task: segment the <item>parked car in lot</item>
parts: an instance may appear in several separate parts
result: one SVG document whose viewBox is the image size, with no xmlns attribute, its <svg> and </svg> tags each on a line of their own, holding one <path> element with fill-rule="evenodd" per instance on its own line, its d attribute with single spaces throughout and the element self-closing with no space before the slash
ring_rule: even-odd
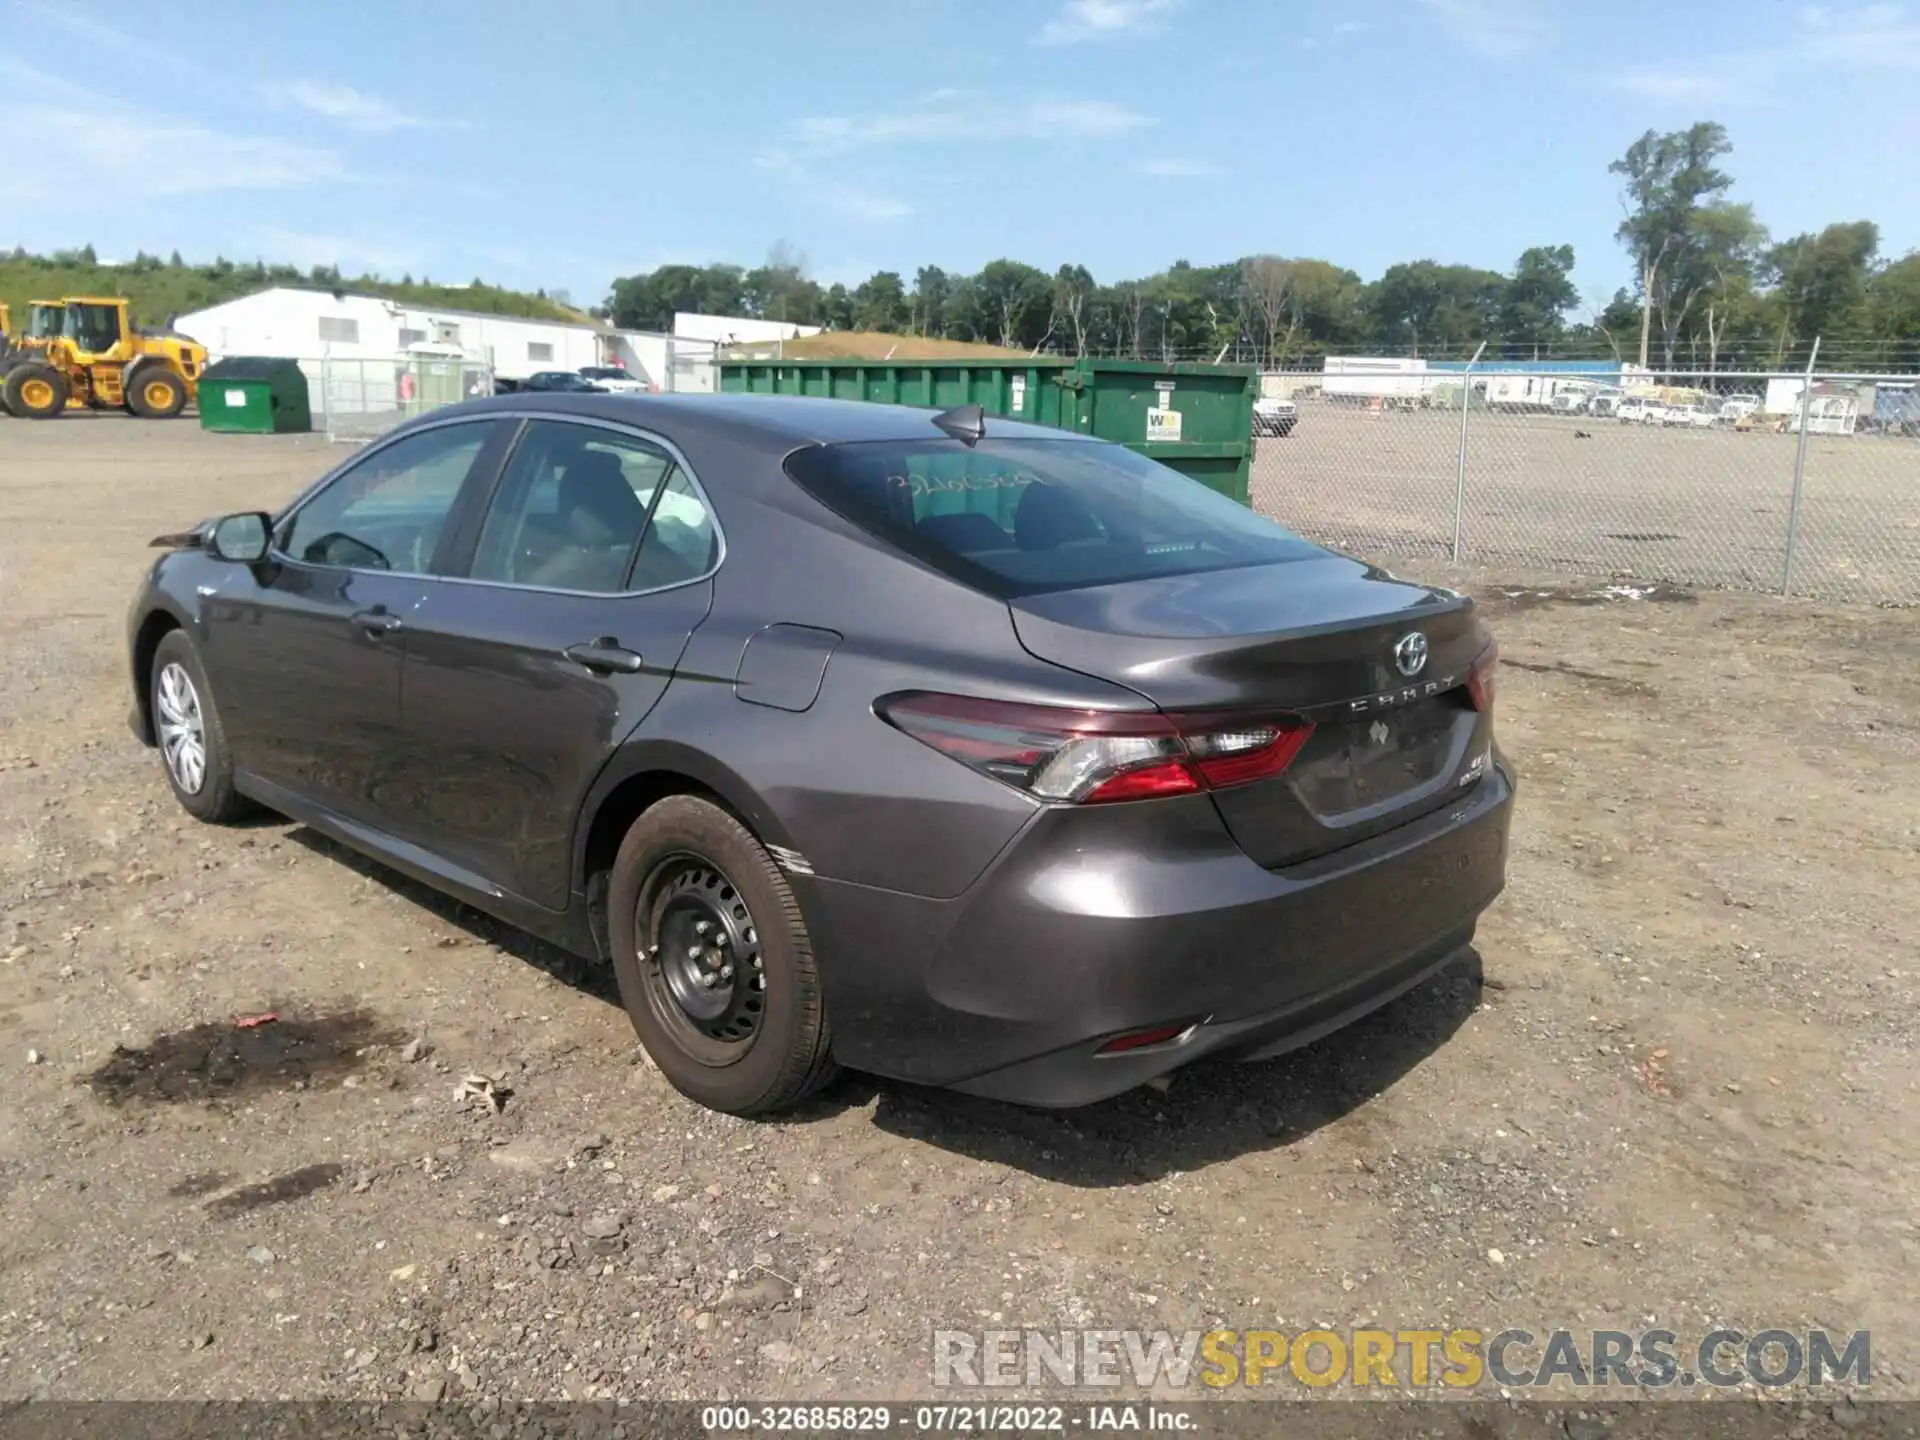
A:
<svg viewBox="0 0 1920 1440">
<path fill-rule="evenodd" d="M 1654 402 L 1641 397 L 1627 396 L 1617 402 L 1614 411 L 1615 416 L 1622 424 L 1639 423 L 1648 423 L 1648 411 L 1654 407 Z"/>
<path fill-rule="evenodd" d="M 1262 397 L 1255 400 L 1253 410 L 1253 435 L 1258 436 L 1270 436 L 1283 438 L 1291 434 L 1297 423 L 1298 411 L 1296 402 L 1291 399 L 1272 397 Z"/>
<path fill-rule="evenodd" d="M 553 393 L 608 393 L 608 387 L 588 379 L 582 373 L 571 371 L 546 371 L 534 373 L 520 382 L 518 387 L 519 391 Z"/>
<path fill-rule="evenodd" d="M 648 383 L 623 367 L 615 366 L 589 366 L 580 368 L 578 375 L 610 393 L 642 394 L 651 392 Z"/>
<path fill-rule="evenodd" d="M 837 1064 L 1024 1103 L 1070 1106 L 1118 1093 L 1203 1056 L 1268 1057 L 1328 1032 L 1418 983 L 1462 949 L 1503 882 L 1513 781 L 1493 739 L 1495 645 L 1471 600 L 1332 553 L 1124 446 L 980 415 L 802 398 L 524 394 L 453 405 L 399 427 L 275 513 L 234 513 L 166 538 L 128 616 L 133 725 L 188 813 L 218 823 L 264 805 L 500 918 L 612 966 L 635 1029 L 669 1081 L 703 1104 L 739 1114 L 780 1110 L 814 1091 Z"/>
</svg>

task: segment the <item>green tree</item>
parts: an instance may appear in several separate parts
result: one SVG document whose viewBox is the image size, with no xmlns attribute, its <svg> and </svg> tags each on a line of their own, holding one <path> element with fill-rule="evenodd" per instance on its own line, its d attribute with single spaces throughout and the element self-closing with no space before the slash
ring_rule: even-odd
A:
<svg viewBox="0 0 1920 1440">
<path fill-rule="evenodd" d="M 1369 290 L 1368 307 L 1373 317 L 1375 343 L 1420 354 L 1423 347 L 1431 354 L 1471 347 L 1492 335 L 1507 279 L 1497 273 L 1466 266 L 1437 264 L 1429 259 L 1390 267 Z"/>
<path fill-rule="evenodd" d="M 902 277 L 897 272 L 883 271 L 874 274 L 852 293 L 853 329 L 894 333 L 906 328 L 910 323 L 910 309 Z"/>
<path fill-rule="evenodd" d="M 821 300 L 820 321 L 827 329 L 844 331 L 854 329 L 854 302 L 851 294 L 843 283 L 836 282 L 826 290 Z"/>
<path fill-rule="evenodd" d="M 1289 350 L 1300 326 L 1300 315 L 1293 303 L 1295 268 L 1294 263 L 1271 254 L 1244 258 L 1239 264 L 1243 307 L 1250 327 L 1261 344 L 1265 363 L 1274 366 L 1283 363 L 1282 356 Z"/>
<path fill-rule="evenodd" d="M 1878 227 L 1871 221 L 1831 224 L 1817 234 L 1803 234 L 1778 244 L 1767 254 L 1766 267 L 1775 279 L 1774 290 L 1781 327 L 1782 349 L 1822 338 L 1824 353 L 1842 353 L 1870 332 L 1868 293 L 1879 242 Z"/>
<path fill-rule="evenodd" d="M 1056 273 L 1053 284 L 1052 304 L 1055 320 L 1065 339 L 1070 339 L 1075 355 L 1087 354 L 1087 339 L 1091 305 L 1098 287 L 1089 271 L 1084 266 L 1063 264 Z"/>
<path fill-rule="evenodd" d="M 1497 329 L 1504 346 L 1539 351 L 1549 349 L 1565 338 L 1565 314 L 1578 303 L 1579 293 L 1570 276 L 1576 260 L 1571 245 L 1530 248 L 1522 253 L 1502 291 L 1498 304 Z"/>
<path fill-rule="evenodd" d="M 951 278 L 940 267 L 928 265 L 917 270 L 910 302 L 910 332 L 928 336 L 941 336 L 947 334 L 947 309 L 953 289 Z"/>
<path fill-rule="evenodd" d="M 1870 330 L 1875 339 L 1883 343 L 1920 342 L 1920 251 L 1915 251 L 1881 269 L 1870 281 L 1868 289 L 1868 315 Z"/>
<path fill-rule="evenodd" d="M 1723 198 L 1733 179 L 1715 163 L 1733 150 L 1723 125 L 1700 121 L 1685 130 L 1663 133 L 1647 130 L 1608 171 L 1625 179 L 1623 202 L 1628 210 L 1616 233 L 1635 261 L 1637 286 L 1642 302 L 1639 362 L 1648 364 L 1653 315 L 1660 311 L 1669 366 L 1697 290 L 1713 267 L 1692 263 L 1706 237 L 1705 213 L 1725 204 Z"/>
<path fill-rule="evenodd" d="M 994 343 L 1011 348 L 1030 348 L 1040 343 L 1049 327 L 1052 286 L 1044 272 L 1021 262 L 1001 258 L 985 265 L 974 282 L 978 307 L 994 338 Z"/>
</svg>

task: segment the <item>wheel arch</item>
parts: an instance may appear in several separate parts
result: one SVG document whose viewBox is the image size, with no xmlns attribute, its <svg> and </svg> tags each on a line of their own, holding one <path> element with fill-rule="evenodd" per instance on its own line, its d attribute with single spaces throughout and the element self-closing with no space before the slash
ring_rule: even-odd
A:
<svg viewBox="0 0 1920 1440">
<path fill-rule="evenodd" d="M 144 617 L 135 633 L 132 650 L 132 673 L 135 683 L 137 734 L 142 743 L 150 747 L 156 744 L 152 710 L 152 667 L 158 648 L 169 632 L 187 629 L 184 621 L 169 609 L 159 606 Z"/>
<path fill-rule="evenodd" d="M 610 955 L 605 908 L 609 876 L 620 845 L 635 820 L 649 806 L 674 794 L 691 794 L 714 802 L 732 814 L 765 845 L 789 848 L 787 833 L 771 810 L 737 772 L 703 752 L 673 741 L 644 741 L 622 748 L 605 767 L 583 807 L 576 827 L 573 882 L 575 892 L 585 898 L 593 942 L 603 959 Z"/>
</svg>

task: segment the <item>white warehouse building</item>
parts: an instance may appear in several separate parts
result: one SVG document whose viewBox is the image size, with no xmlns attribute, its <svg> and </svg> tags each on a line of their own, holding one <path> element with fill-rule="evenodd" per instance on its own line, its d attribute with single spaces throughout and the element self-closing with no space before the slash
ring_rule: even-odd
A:
<svg viewBox="0 0 1920 1440">
<path fill-rule="evenodd" d="M 320 362 L 388 362 L 407 355 L 458 357 L 487 365 L 496 379 L 516 382 L 541 371 L 616 364 L 657 390 L 711 389 L 711 344 L 584 323 L 578 324 L 412 305 L 379 297 L 296 287 L 276 287 L 176 318 L 174 328 L 207 346 L 213 359 L 236 355 L 297 359 L 312 375 Z"/>
</svg>

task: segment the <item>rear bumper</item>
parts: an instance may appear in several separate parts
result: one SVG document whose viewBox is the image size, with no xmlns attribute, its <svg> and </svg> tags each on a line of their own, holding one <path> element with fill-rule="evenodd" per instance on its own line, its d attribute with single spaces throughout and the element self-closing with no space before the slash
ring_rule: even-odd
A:
<svg viewBox="0 0 1920 1440">
<path fill-rule="evenodd" d="M 839 1059 L 856 1068 L 1026 1104 L 1069 1107 L 1117 1094 L 1207 1054 L 1258 1058 L 1311 1042 L 1420 983 L 1470 942 L 1477 917 L 1502 889 L 1514 785 L 1498 763 L 1483 782 L 1441 810 L 1334 854 L 1274 872 L 1259 868 L 1231 841 L 1206 796 L 1126 806 L 1042 811 L 968 893 L 942 902 L 823 880 L 807 881 Z M 1170 1024 L 1188 1028 L 1179 1041 L 1108 1057 L 1095 1052 L 1114 1035 Z"/>
</svg>

